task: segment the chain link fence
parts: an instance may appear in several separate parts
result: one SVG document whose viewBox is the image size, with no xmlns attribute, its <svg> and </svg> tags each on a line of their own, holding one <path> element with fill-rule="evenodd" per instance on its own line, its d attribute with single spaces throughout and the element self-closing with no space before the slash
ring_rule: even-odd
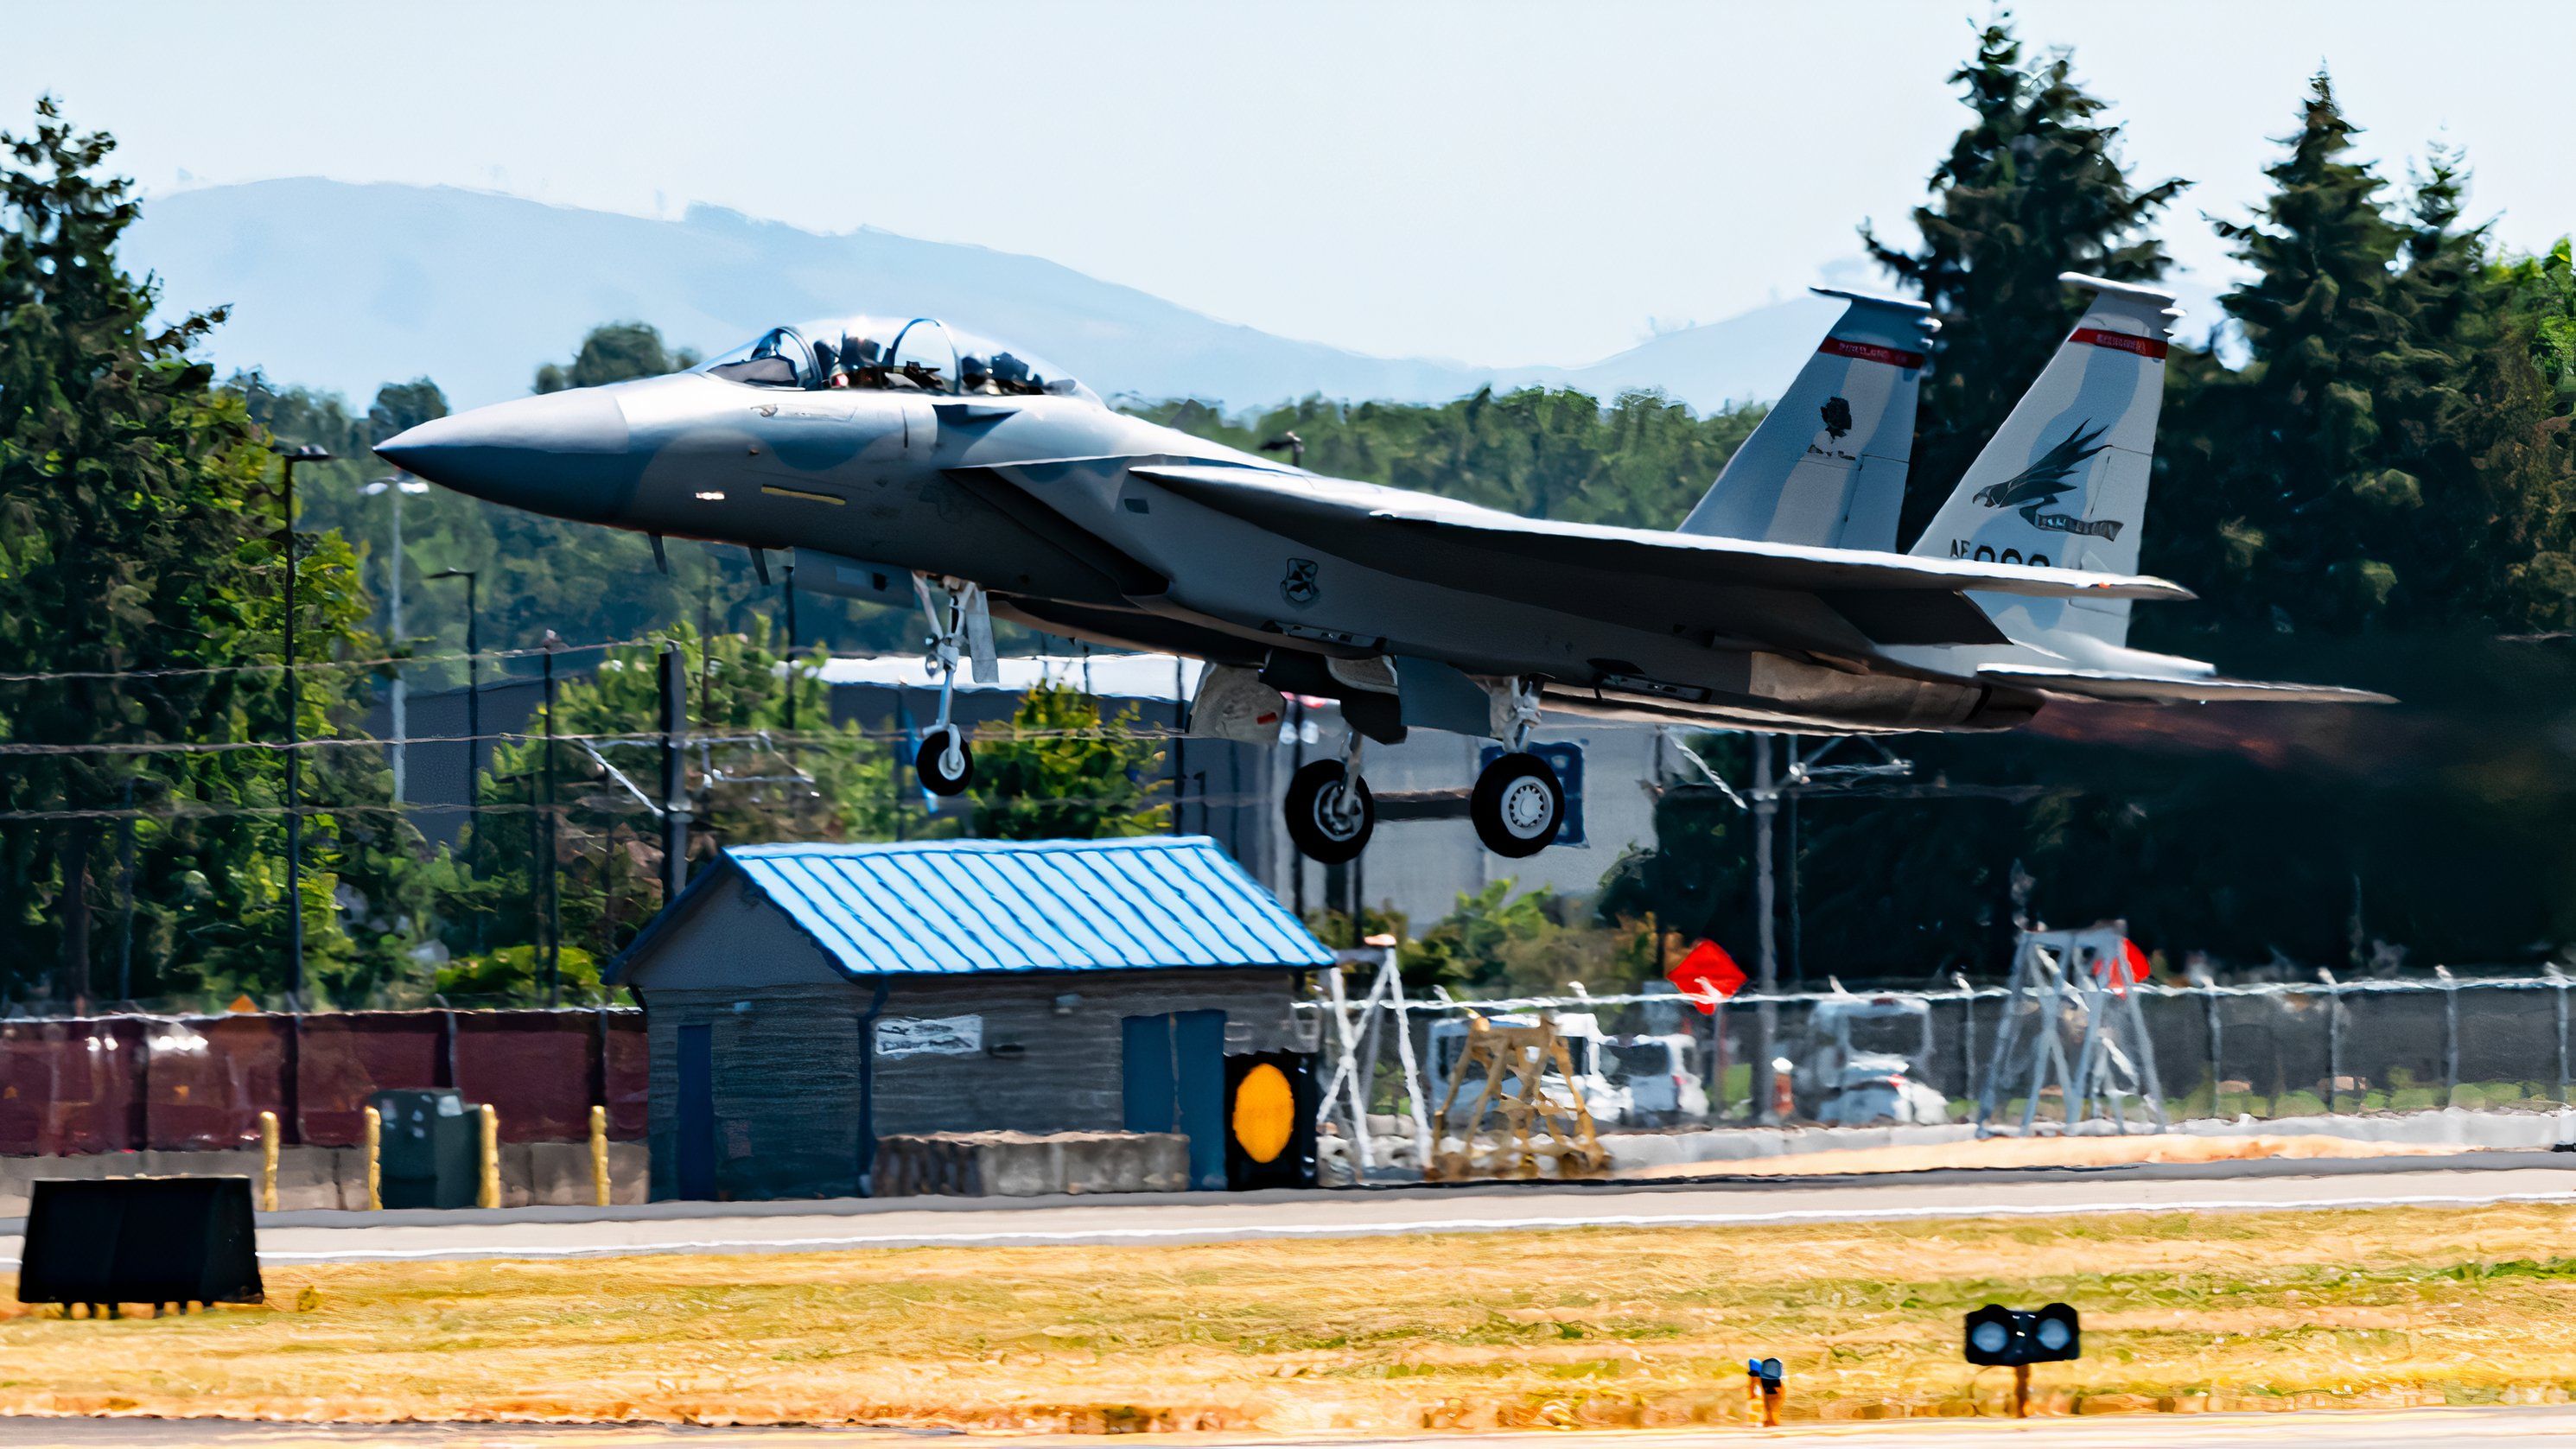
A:
<svg viewBox="0 0 2576 1449">
<path fill-rule="evenodd" d="M 1456 1034 L 1467 1015 L 1558 1020 L 1603 1127 L 1636 1128 L 1784 1123 L 1969 1122 L 2011 999 L 2005 987 L 1958 983 L 1945 990 L 1741 994 L 1707 1011 L 1669 992 L 1411 1001 L 1405 1013 L 1431 1101 L 1445 1089 L 1439 1038 Z M 2434 1110 L 2549 1111 L 2570 1103 L 2570 977 L 2551 969 L 2539 976 L 2452 976 L 2382 980 L 2133 986 L 2171 1119 L 2271 1119 Z M 1403 1081 L 1381 1035 L 1371 1101 L 1377 1111 L 1401 1112 Z M 2010 1071 L 1998 1086 L 1997 1124 L 2015 1126 L 2029 1104 Z M 1389 1030 L 1392 1013 L 1352 1002 L 1354 1039 Z M 2033 1116 L 2040 1123 L 2064 1121 L 2064 1104 L 2050 1087 Z M 1330 1003 L 1317 1002 L 1324 1051 L 1335 1051 Z M 1779 1073 L 1757 1071 L 1766 1046 Z M 1757 1084 L 1771 1088 L 1769 1114 L 1757 1098 Z"/>
</svg>

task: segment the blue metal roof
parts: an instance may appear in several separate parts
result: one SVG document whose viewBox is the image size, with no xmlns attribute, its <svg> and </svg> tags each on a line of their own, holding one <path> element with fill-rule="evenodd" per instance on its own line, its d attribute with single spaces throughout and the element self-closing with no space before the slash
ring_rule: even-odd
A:
<svg viewBox="0 0 2576 1449">
<path fill-rule="evenodd" d="M 1047 842 L 947 841 L 873 844 L 786 844 L 727 847 L 718 870 L 703 872 L 615 964 L 613 980 L 705 886 L 730 869 L 784 913 L 850 975 L 1247 966 L 1299 969 L 1331 965 L 1332 954 L 1207 836 Z"/>
</svg>

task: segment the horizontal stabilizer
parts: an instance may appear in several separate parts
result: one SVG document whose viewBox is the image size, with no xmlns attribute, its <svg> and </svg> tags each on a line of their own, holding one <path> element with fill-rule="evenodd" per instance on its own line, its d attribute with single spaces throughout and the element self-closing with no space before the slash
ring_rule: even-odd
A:
<svg viewBox="0 0 2576 1449">
<path fill-rule="evenodd" d="M 2240 680 L 2218 676 L 2172 677 L 2032 666 L 1987 665 L 1976 671 L 1980 680 L 2032 688 L 2106 702 L 2149 704 L 2200 703 L 2243 701 L 2274 703 L 2383 704 L 2396 703 L 2395 697 L 2367 690 L 2295 683 Z"/>
</svg>

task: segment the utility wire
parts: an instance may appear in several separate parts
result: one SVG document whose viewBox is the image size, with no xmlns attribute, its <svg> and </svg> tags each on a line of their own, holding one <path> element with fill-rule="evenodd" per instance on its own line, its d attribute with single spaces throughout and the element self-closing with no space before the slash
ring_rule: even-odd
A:
<svg viewBox="0 0 2576 1449">
<path fill-rule="evenodd" d="M 88 820 L 174 820 L 289 816 L 462 814 L 473 808 L 464 802 L 400 802 L 377 804 L 304 804 L 291 811 L 285 806 L 182 805 L 162 807 L 0 810 L 0 822 Z M 722 807 L 699 806 L 701 820 L 709 808 L 773 814 L 791 810 L 863 809 L 884 803 L 878 800 L 839 801 L 813 793 L 789 796 L 783 791 L 781 799 L 726 802 Z M 648 804 L 598 805 L 575 802 L 552 806 L 487 802 L 478 807 L 483 816 L 531 816 L 574 812 L 648 816 L 654 813 Z M 1137 804 L 1136 794 L 1110 796 L 1015 795 L 992 797 L 998 803 L 1026 801 L 1071 805 Z M 1270 807 L 1274 797 L 1248 792 L 1189 796 L 1191 804 L 1205 803 L 1218 807 Z M 895 807 L 907 811 L 917 808 L 908 784 Z"/>
<path fill-rule="evenodd" d="M 177 755 L 300 750 L 542 742 L 544 734 L 509 731 L 478 734 L 413 735 L 404 737 L 352 736 L 301 739 L 200 742 L 65 744 L 0 740 L 0 756 Z M 782 746 L 810 748 L 859 743 L 889 743 L 918 739 L 917 732 L 894 729 L 859 729 L 841 732 L 763 732 L 756 736 L 711 736 L 693 731 L 683 737 L 689 746 L 754 744 L 773 749 Z M 1139 741 L 1197 738 L 1170 726 L 1138 722 L 1119 735 L 1106 726 L 1036 729 L 989 725 L 969 736 L 974 743 L 1070 739 L 1121 739 Z M 582 734 L 559 732 L 552 737 L 557 742 L 659 748 L 665 738 L 659 733 Z"/>
<path fill-rule="evenodd" d="M 300 661 L 291 666 L 277 663 L 122 670 L 86 670 L 43 672 L 0 672 L 0 683 L 28 683 L 195 677 L 243 673 L 282 673 L 286 671 L 353 670 L 466 662 L 470 660 L 499 660 L 538 656 L 550 652 L 542 647 L 433 655 L 396 655 L 360 660 Z M 636 638 L 555 646 L 555 654 L 644 646 L 662 642 L 661 635 Z"/>
</svg>

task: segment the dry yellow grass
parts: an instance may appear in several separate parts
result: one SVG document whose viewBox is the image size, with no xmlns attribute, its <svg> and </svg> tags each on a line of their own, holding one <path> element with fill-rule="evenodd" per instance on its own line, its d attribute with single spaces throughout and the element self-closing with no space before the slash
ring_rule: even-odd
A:
<svg viewBox="0 0 2576 1449">
<path fill-rule="evenodd" d="M 1958 1358 L 1959 1315 L 1983 1301 L 2072 1301 L 2086 1313 L 2086 1360 L 2038 1372 L 2044 1400 L 2091 1409 L 2303 1403 L 2384 1404 L 2556 1399 L 2576 1380 L 2576 1207 L 2500 1206 L 2474 1210 L 2139 1216 L 1717 1230 L 1611 1230 L 1141 1248 L 950 1249 L 548 1262 L 321 1266 L 272 1273 L 271 1306 L 174 1319 L 90 1322 L 26 1313 L 0 1320 L 0 1412 L 111 1412 L 385 1420 L 410 1418 L 868 1422 L 1012 1429 L 1375 1429 L 1685 1424 L 1740 1416 L 1743 1357 L 1764 1352 L 1787 1360 L 1792 1416 L 1991 1411 L 2005 1382 L 1999 1371 L 1974 1379 Z"/>
</svg>

